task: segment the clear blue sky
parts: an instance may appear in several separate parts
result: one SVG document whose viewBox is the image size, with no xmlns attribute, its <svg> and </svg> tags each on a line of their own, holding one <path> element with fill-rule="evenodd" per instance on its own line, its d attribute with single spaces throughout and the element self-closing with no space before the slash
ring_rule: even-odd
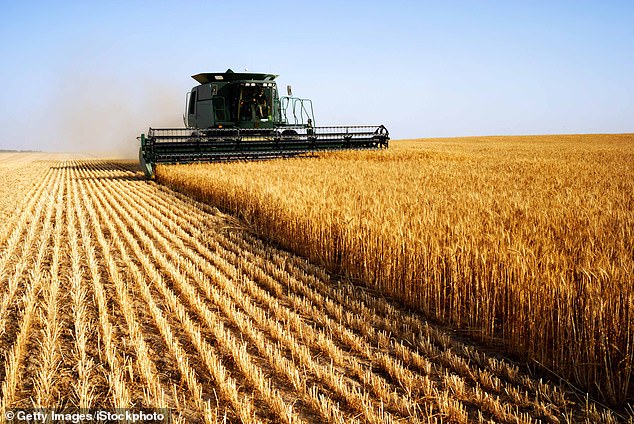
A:
<svg viewBox="0 0 634 424">
<path fill-rule="evenodd" d="M 634 2 L 600 1 L 376 1 L 352 2 L 330 1 L 191 1 L 41 2 L 0 0 L 0 148 L 55 150 L 92 150 L 134 152 L 137 146 L 135 137 L 149 126 L 181 125 L 185 94 L 195 83 L 189 76 L 201 72 L 215 72 L 230 69 L 277 73 L 280 86 L 292 83 L 294 94 L 314 100 L 317 125 L 385 124 L 394 138 L 476 135 L 611 132 L 634 132 Z"/>
</svg>

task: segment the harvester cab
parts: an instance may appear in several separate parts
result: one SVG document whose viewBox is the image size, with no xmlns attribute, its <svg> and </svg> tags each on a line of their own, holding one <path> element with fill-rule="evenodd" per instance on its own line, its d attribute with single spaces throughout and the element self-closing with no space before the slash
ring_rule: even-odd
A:
<svg viewBox="0 0 634 424">
<path fill-rule="evenodd" d="M 277 75 L 267 74 L 235 73 L 229 69 L 224 73 L 214 74 L 206 73 L 194 75 L 193 78 L 200 84 L 187 93 L 186 104 L 186 115 L 185 125 L 189 128 L 240 128 L 244 129 L 265 128 L 274 128 L 281 125 L 287 125 L 291 123 L 288 116 L 291 112 L 293 118 L 292 125 L 306 125 L 309 118 L 314 123 L 314 114 L 310 100 L 298 98 L 291 95 L 279 97 L 275 79 Z"/>
<path fill-rule="evenodd" d="M 223 73 L 203 73 L 192 76 L 199 83 L 186 96 L 185 128 L 151 128 L 139 137 L 141 143 L 139 157 L 141 166 L 147 177 L 153 177 L 155 165 L 161 163 L 179 163 L 263 159 L 294 156 L 323 150 L 388 148 L 389 133 L 383 125 L 373 126 L 344 126 L 316 127 L 311 99 L 293 97 L 289 86 L 287 96 L 280 96 L 275 79 L 278 75 L 255 73 L 236 73 L 230 69 Z"/>
</svg>

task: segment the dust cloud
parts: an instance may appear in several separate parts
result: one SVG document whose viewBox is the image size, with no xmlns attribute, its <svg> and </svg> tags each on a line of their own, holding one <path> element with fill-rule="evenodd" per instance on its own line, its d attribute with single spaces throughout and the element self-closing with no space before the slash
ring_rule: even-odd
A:
<svg viewBox="0 0 634 424">
<path fill-rule="evenodd" d="M 157 80 L 142 79 L 135 81 L 110 76 L 94 75 L 66 77 L 60 81 L 59 89 L 50 114 L 55 131 L 55 139 L 50 141 L 49 146 L 56 151 L 87 153 L 95 157 L 129 159 L 138 158 L 139 141 L 136 139 L 150 127 L 183 127 L 182 118 L 186 88 L 180 87 Z"/>
</svg>

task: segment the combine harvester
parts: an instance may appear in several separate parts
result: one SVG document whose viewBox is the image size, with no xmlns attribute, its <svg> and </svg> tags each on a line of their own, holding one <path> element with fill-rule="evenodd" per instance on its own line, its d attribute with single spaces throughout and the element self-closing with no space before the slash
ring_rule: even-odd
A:
<svg viewBox="0 0 634 424">
<path fill-rule="evenodd" d="M 389 133 L 383 125 L 373 126 L 344 126 L 316 127 L 311 99 L 292 97 L 291 86 L 287 87 L 287 96 L 279 96 L 275 79 L 278 75 L 253 73 L 236 73 L 229 69 L 224 73 L 203 73 L 192 76 L 199 84 L 188 93 L 184 118 L 186 128 L 151 128 L 139 137 L 141 143 L 139 155 L 140 164 L 146 176 L 152 178 L 156 164 L 166 164 L 239 160 L 253 160 L 295 156 L 318 151 L 352 149 L 375 149 L 388 147 Z"/>
</svg>

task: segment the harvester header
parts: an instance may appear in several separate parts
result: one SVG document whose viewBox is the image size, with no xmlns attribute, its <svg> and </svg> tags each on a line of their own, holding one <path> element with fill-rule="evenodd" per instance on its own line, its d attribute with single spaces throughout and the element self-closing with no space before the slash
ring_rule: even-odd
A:
<svg viewBox="0 0 634 424">
<path fill-rule="evenodd" d="M 139 137 L 141 144 L 139 155 L 140 163 L 146 175 L 152 178 L 155 165 L 161 163 L 178 163 L 265 159 L 277 157 L 287 157 L 326 150 L 388 148 L 389 134 L 384 125 L 358 126 L 316 126 L 311 99 L 293 97 L 289 86 L 287 96 L 279 96 L 276 80 L 277 75 L 260 73 L 237 73 L 229 69 L 223 73 L 200 73 L 191 77 L 199 83 L 186 96 L 185 128 L 151 128 Z"/>
</svg>

